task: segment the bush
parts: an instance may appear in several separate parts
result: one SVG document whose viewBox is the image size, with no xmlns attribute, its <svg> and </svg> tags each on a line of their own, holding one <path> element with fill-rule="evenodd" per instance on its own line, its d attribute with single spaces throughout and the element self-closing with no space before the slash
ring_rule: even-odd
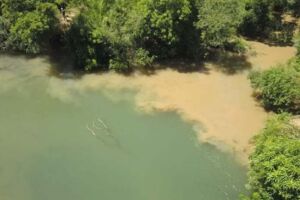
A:
<svg viewBox="0 0 300 200">
<path fill-rule="evenodd" d="M 261 72 L 252 72 L 249 76 L 253 87 L 257 96 L 262 102 L 266 109 L 272 110 L 276 112 L 290 112 L 299 113 L 300 105 L 300 75 L 297 71 L 295 67 L 294 68 L 291 62 L 286 66 L 280 66 Z"/>
<path fill-rule="evenodd" d="M 294 35 L 295 25 L 292 23 L 283 23 L 277 28 L 279 29 L 271 32 L 270 31 L 268 38 L 269 36 L 270 41 L 271 41 L 277 44 L 286 45 L 290 45 L 294 44 L 292 43 Z"/>
<path fill-rule="evenodd" d="M 181 45 L 183 38 L 181 37 L 184 33 L 183 32 L 194 28 L 192 23 L 189 23 L 191 12 L 191 5 L 190 1 L 186 0 L 139 0 L 135 7 L 136 16 L 140 16 L 140 23 L 137 30 L 135 40 L 139 47 L 143 48 L 149 51 L 151 55 L 155 55 L 159 58 L 164 58 L 176 56 L 179 50 L 177 47 Z M 190 24 L 190 27 L 185 25 Z"/>
<path fill-rule="evenodd" d="M 107 69 L 109 64 L 109 60 L 111 57 L 111 53 L 110 44 L 108 40 L 101 30 L 95 29 L 89 21 L 88 16 L 80 15 L 74 22 L 69 30 L 66 34 L 66 39 L 67 47 L 72 56 L 75 63 L 76 67 L 89 71 L 97 69 Z"/>
<path fill-rule="evenodd" d="M 151 66 L 151 65 L 153 62 L 155 57 L 150 55 L 149 51 L 145 50 L 146 49 L 139 48 L 135 53 L 135 55 L 133 59 L 132 64 L 137 67 L 147 67 Z"/>
<path fill-rule="evenodd" d="M 143 66 L 149 66 L 155 60 L 169 59 L 177 57 L 203 59 L 215 47 L 242 53 L 246 50 L 245 46 L 238 36 L 237 30 L 243 21 L 246 14 L 246 1 L 248 8 L 247 19 L 243 26 L 250 30 L 254 27 L 262 27 L 267 30 L 266 23 L 275 19 L 284 7 L 286 0 L 169 0 L 85 0 L 28 0 L 24 1 L 16 0 L 2 0 L 0 5 L 0 48 L 17 50 L 29 53 L 39 53 L 50 39 L 60 45 L 65 45 L 78 67 L 88 71 L 114 69 L 130 69 Z M 67 10 L 67 23 L 63 21 L 58 9 L 64 3 L 68 4 L 67 8 L 75 8 Z M 53 33 L 54 26 L 60 22 L 60 31 Z M 70 17 L 69 12 L 76 15 L 74 10 L 80 10 L 79 15 Z M 284 34 L 283 42 L 290 39 L 290 34 Z M 68 28 L 61 28 L 67 24 Z"/>
<path fill-rule="evenodd" d="M 124 60 L 118 59 L 111 59 L 109 65 L 109 69 L 112 70 L 119 72 L 125 72 L 129 70 L 129 66 L 128 63 L 124 62 Z"/>
<path fill-rule="evenodd" d="M 225 47 L 227 50 L 241 54 L 246 53 L 249 48 L 250 48 L 246 41 L 240 38 L 234 38 L 226 44 Z"/>
<path fill-rule="evenodd" d="M 298 0 L 288 0 L 289 5 L 288 9 L 292 11 L 293 15 L 299 17 L 300 15 L 300 1 Z"/>
<path fill-rule="evenodd" d="M 297 52 L 299 56 L 300 54 L 300 31 L 295 38 L 294 41 L 295 47 L 297 48 Z"/>
<path fill-rule="evenodd" d="M 242 199 L 261 200 L 296 200 L 300 198 L 300 152 L 300 128 L 290 124 L 290 116 L 283 114 L 274 117 L 268 121 L 264 129 L 254 140 L 255 146 L 256 144 L 255 150 L 250 157 L 250 161 L 249 182 L 248 187 L 252 193 L 249 198 L 245 197 Z"/>
<path fill-rule="evenodd" d="M 55 4 L 51 3 L 43 3 L 39 1 L 15 1 L 17 0 L 9 1 L 6 0 L 2 6 L 2 16 L 0 16 L 0 25 L 1 29 L 0 34 L 1 48 L 4 49 L 22 51 L 30 54 L 34 54 L 39 53 L 43 47 L 48 41 L 54 31 L 58 21 L 56 17 L 57 12 L 57 8 Z"/>
<path fill-rule="evenodd" d="M 286 38 L 282 40 L 290 43 L 291 35 L 294 30 L 287 30 L 288 26 L 283 24 L 282 15 L 292 7 L 293 7 L 293 0 L 246 0 L 246 7 L 247 13 L 244 21 L 240 29 L 243 34 L 247 36 L 254 37 L 261 37 L 265 38 L 278 40 L 278 38 L 274 35 L 274 31 L 282 31 L 284 32 L 282 36 Z"/>
<path fill-rule="evenodd" d="M 9 20 L 1 16 L 0 17 L 0 50 L 5 50 L 7 47 L 6 42 L 9 36 Z"/>
<path fill-rule="evenodd" d="M 237 28 L 239 27 L 243 20 L 245 13 L 245 6 L 244 1 L 238 0 L 205 0 L 201 1 L 197 4 L 198 10 L 198 20 L 196 23 L 196 28 L 200 29 L 201 35 L 201 40 L 204 45 L 208 47 L 223 47 L 236 37 Z"/>
<path fill-rule="evenodd" d="M 296 57 L 290 60 L 288 64 L 289 66 L 295 70 L 296 70 L 296 72 L 300 73 L 300 57 L 298 57 L 300 56 Z"/>
</svg>

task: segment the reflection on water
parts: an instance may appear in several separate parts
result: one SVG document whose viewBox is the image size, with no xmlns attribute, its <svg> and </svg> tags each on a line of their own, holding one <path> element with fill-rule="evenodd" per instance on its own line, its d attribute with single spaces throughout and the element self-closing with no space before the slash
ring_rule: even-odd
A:
<svg viewBox="0 0 300 200">
<path fill-rule="evenodd" d="M 220 152 L 210 145 L 206 144 L 199 144 L 192 128 L 189 124 L 183 123 L 175 113 L 164 113 L 148 115 L 135 111 L 135 107 L 132 92 L 122 91 L 112 92 L 108 98 L 106 89 L 96 91 L 81 89 L 72 91 L 68 94 L 59 91 L 76 84 L 76 80 L 58 80 L 47 76 L 50 65 L 45 58 L 27 59 L 23 57 L 0 56 L 0 195 L 0 200 L 96 200 L 100 199 L 111 200 L 191 200 L 195 199 L 212 200 L 237 199 L 240 192 L 244 192 L 245 170 L 236 163 L 231 155 Z M 51 91 L 55 81 L 57 94 L 68 95 L 67 98 L 53 98 Z"/>
</svg>

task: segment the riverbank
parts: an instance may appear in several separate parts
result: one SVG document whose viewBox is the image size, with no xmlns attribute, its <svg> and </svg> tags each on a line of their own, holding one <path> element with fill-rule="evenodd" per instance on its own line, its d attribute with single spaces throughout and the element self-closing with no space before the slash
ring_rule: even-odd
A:
<svg viewBox="0 0 300 200">
<path fill-rule="evenodd" d="M 175 111 L 185 120 L 194 125 L 198 133 L 199 142 L 209 142 L 226 151 L 233 151 L 243 163 L 247 162 L 247 158 L 251 147 L 249 143 L 250 139 L 262 128 L 269 114 L 259 105 L 252 96 L 252 90 L 249 80 L 247 79 L 248 69 L 229 74 L 221 70 L 218 63 L 207 63 L 204 70 L 184 73 L 171 69 L 158 70 L 153 75 L 147 75 L 136 73 L 130 76 L 125 76 L 110 72 L 105 74 L 97 75 L 95 74 L 83 76 L 80 80 L 68 80 L 71 84 L 61 84 L 62 80 L 55 78 L 51 78 L 49 92 L 51 95 L 64 101 L 73 101 L 72 94 L 72 90 L 78 90 L 83 92 L 86 90 L 107 90 L 108 96 L 113 96 L 109 93 L 114 90 L 132 90 L 136 91 L 135 100 L 136 106 L 141 112 L 150 113 L 158 111 L 162 112 L 169 111 Z M 296 54 L 296 50 L 292 47 L 275 47 L 256 42 L 249 42 L 251 48 L 251 53 L 247 56 L 246 61 L 250 63 L 250 68 L 265 69 L 277 64 L 285 62 Z M 231 63 L 239 65 L 241 63 Z M 202 127 L 199 131 L 197 127 Z"/>
</svg>

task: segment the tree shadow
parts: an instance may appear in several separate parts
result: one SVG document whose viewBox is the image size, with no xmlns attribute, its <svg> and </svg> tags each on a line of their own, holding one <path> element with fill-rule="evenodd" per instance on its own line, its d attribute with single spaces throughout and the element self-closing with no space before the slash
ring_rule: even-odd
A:
<svg viewBox="0 0 300 200">
<path fill-rule="evenodd" d="M 299 16 L 295 13 L 294 15 L 290 13 L 291 14 L 285 14 L 279 17 L 277 21 L 274 26 L 268 29 L 263 33 L 258 34 L 260 35 L 249 36 L 248 40 L 255 40 L 268 45 L 271 46 L 281 46 L 279 47 L 293 46 L 293 39 L 296 32 L 299 24 L 300 22 Z"/>
<path fill-rule="evenodd" d="M 241 73 L 252 68 L 252 64 L 248 61 L 248 58 L 246 54 L 241 54 L 229 52 L 223 52 L 219 51 L 212 54 L 210 55 L 207 60 L 208 63 L 213 65 L 214 69 L 215 69 L 229 75 L 233 75 L 239 73 Z"/>
<path fill-rule="evenodd" d="M 291 21 L 288 21 L 281 24 L 279 28 L 274 30 L 269 33 L 269 37 L 265 38 L 260 38 L 259 41 L 263 43 L 267 44 L 270 46 L 281 46 L 279 47 L 293 46 L 293 39 L 297 28 L 297 24 L 296 19 L 291 19 Z"/>
<path fill-rule="evenodd" d="M 159 62 L 154 65 L 152 71 L 162 70 L 165 69 L 171 69 L 177 71 L 181 73 L 192 73 L 196 72 L 201 73 L 209 73 L 209 69 L 206 67 L 204 62 L 203 61 L 199 61 L 188 59 L 172 59 L 168 60 L 164 60 Z"/>
<path fill-rule="evenodd" d="M 82 69 L 78 68 L 74 63 L 72 57 L 62 48 L 63 49 L 58 49 L 49 51 L 48 53 L 49 59 L 50 64 L 51 62 L 51 67 L 49 70 L 49 74 L 50 76 L 54 76 L 58 78 L 67 79 L 74 79 L 79 78 L 88 73 Z"/>
<path fill-rule="evenodd" d="M 208 73 L 209 69 L 205 67 L 204 63 L 191 60 L 187 59 L 171 59 L 167 60 L 156 62 L 152 65 L 147 67 L 135 68 L 136 69 L 131 68 L 121 71 L 116 72 L 120 74 L 126 76 L 130 76 L 137 72 L 141 73 L 141 74 L 150 76 L 155 75 L 157 71 L 167 69 L 171 69 L 177 71 L 181 73 L 190 73 L 195 72 L 204 73 Z M 108 68 L 100 69 L 102 68 L 92 70 L 90 71 L 86 71 L 80 68 L 76 67 L 72 61 L 72 57 L 60 52 L 56 51 L 49 54 L 49 60 L 51 64 L 51 68 L 49 72 L 49 75 L 55 76 L 59 78 L 79 78 L 87 74 L 103 74 L 109 72 Z"/>
<path fill-rule="evenodd" d="M 247 55 L 216 50 L 210 53 L 206 58 L 202 60 L 188 59 L 177 58 L 162 60 L 153 64 L 153 65 L 145 68 L 129 69 L 125 71 L 116 72 L 125 76 L 130 76 L 136 72 L 149 76 L 154 75 L 159 71 L 168 69 L 176 71 L 182 73 L 200 73 L 209 74 L 212 66 L 213 66 L 213 69 L 229 75 L 233 75 L 251 69 L 252 67 L 251 63 L 247 59 Z M 52 66 L 48 74 L 60 78 L 79 78 L 83 76 L 83 75 L 95 73 L 100 74 L 106 73 L 110 70 L 104 69 L 98 69 L 88 72 L 75 66 L 70 56 L 61 51 L 56 51 L 48 54 L 51 65 Z"/>
</svg>

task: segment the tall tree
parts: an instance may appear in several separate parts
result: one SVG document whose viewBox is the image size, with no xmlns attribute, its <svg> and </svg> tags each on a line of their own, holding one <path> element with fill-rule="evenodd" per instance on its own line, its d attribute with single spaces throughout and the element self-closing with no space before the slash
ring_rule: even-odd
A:
<svg viewBox="0 0 300 200">
<path fill-rule="evenodd" d="M 239 26 L 242 22 L 245 14 L 245 5 L 243 1 L 239 0 L 201 0 L 197 2 L 198 10 L 198 20 L 196 23 L 196 27 L 200 30 L 201 34 L 200 36 L 203 44 L 208 47 L 223 47 L 234 39 L 235 39 L 237 34 L 237 30 Z"/>
</svg>

